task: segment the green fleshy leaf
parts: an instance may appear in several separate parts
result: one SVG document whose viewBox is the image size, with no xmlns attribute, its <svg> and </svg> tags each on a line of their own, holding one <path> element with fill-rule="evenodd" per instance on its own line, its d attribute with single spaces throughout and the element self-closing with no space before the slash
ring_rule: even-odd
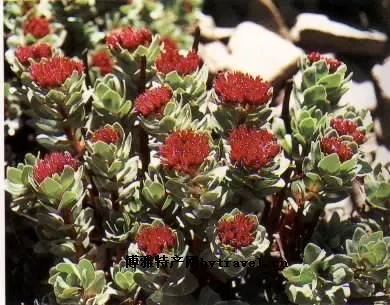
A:
<svg viewBox="0 0 390 305">
<path fill-rule="evenodd" d="M 341 164 L 339 158 L 337 154 L 334 153 L 324 157 L 318 164 L 319 169 L 320 169 L 324 172 L 331 174 L 335 174 L 339 172 Z"/>
</svg>

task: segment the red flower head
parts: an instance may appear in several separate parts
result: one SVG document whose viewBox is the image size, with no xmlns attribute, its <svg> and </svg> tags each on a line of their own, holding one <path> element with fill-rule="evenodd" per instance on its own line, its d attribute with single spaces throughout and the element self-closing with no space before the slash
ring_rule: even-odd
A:
<svg viewBox="0 0 390 305">
<path fill-rule="evenodd" d="M 247 74 L 244 74 L 240 72 L 234 72 L 230 73 L 219 73 L 216 78 L 213 86 L 215 91 L 222 103 L 230 104 L 254 105 L 258 106 L 267 103 L 271 96 L 271 85 L 263 80 L 259 77 L 253 77 Z"/>
<path fill-rule="evenodd" d="M 338 67 L 342 65 L 343 64 L 342 62 L 332 58 L 324 56 L 317 52 L 313 52 L 308 55 L 307 54 L 308 61 L 309 59 L 310 64 L 312 64 L 321 60 L 325 60 L 329 68 L 329 72 L 333 73 L 334 72 L 338 69 Z"/>
<path fill-rule="evenodd" d="M 198 69 L 202 64 L 202 60 L 195 51 L 190 51 L 186 56 L 180 55 L 178 49 L 170 47 L 166 48 L 165 46 L 164 51 L 156 61 L 156 67 L 158 71 L 164 74 L 168 74 L 169 72 L 176 71 L 180 75 L 187 75 L 192 73 Z"/>
<path fill-rule="evenodd" d="M 354 141 L 358 144 L 360 144 L 364 143 L 365 139 L 365 137 L 364 133 L 358 130 L 358 126 L 352 121 L 347 119 L 337 118 L 333 118 L 330 123 L 331 127 L 335 129 L 338 133 L 340 135 L 348 135 L 352 137 Z"/>
<path fill-rule="evenodd" d="M 120 134 L 118 131 L 111 127 L 102 127 L 94 132 L 92 135 L 91 139 L 93 143 L 97 143 L 95 142 L 101 141 L 108 144 L 115 144 L 121 139 Z"/>
<path fill-rule="evenodd" d="M 113 69 L 113 61 L 110 55 L 104 51 L 100 51 L 95 53 L 92 57 L 92 66 L 97 67 L 98 67 L 101 75 L 103 76 L 107 74 L 112 73 Z"/>
<path fill-rule="evenodd" d="M 33 173 L 33 177 L 35 181 L 39 184 L 45 180 L 46 178 L 54 176 L 56 174 L 61 175 L 66 166 L 71 166 L 74 170 L 78 170 L 79 164 L 76 159 L 75 159 L 67 152 L 63 153 L 57 152 L 53 152 L 55 153 L 48 154 L 34 166 Z"/>
<path fill-rule="evenodd" d="M 37 83 L 37 85 L 43 88 L 49 88 L 58 87 L 62 85 L 68 77 L 69 77 L 75 72 L 82 73 L 84 70 L 84 65 L 80 62 L 71 59 L 66 57 L 54 57 L 47 60 L 32 64 L 30 67 L 31 80 Z"/>
<path fill-rule="evenodd" d="M 173 231 L 169 227 L 165 226 L 157 226 L 153 227 L 147 227 L 137 234 L 136 239 L 137 244 L 139 249 L 145 252 L 147 254 L 145 255 L 156 256 L 167 251 L 171 250 L 175 245 L 176 241 L 176 237 Z"/>
<path fill-rule="evenodd" d="M 239 249 L 251 245 L 254 240 L 254 234 L 256 227 L 256 222 L 251 218 L 246 215 L 242 214 L 238 214 L 233 217 L 233 219 L 220 221 L 217 228 L 217 233 L 220 240 L 224 245 L 228 245 L 236 249 Z"/>
<path fill-rule="evenodd" d="M 159 87 L 161 88 L 156 88 L 148 90 L 144 93 L 138 96 L 135 102 L 135 106 L 136 110 L 140 113 L 145 117 L 146 117 L 152 114 L 161 114 L 164 109 L 165 105 L 169 102 L 172 97 L 172 91 L 167 87 Z"/>
<path fill-rule="evenodd" d="M 162 46 L 165 51 L 174 50 L 178 50 L 177 43 L 173 39 L 169 38 L 163 38 L 161 41 Z"/>
<path fill-rule="evenodd" d="M 118 47 L 118 45 L 127 50 L 132 51 L 136 50 L 141 45 L 145 46 L 149 46 L 152 39 L 152 34 L 149 30 L 144 28 L 140 29 L 134 29 L 129 27 L 120 30 L 116 30 L 112 32 L 107 36 L 106 41 L 107 45 L 112 49 Z"/>
<path fill-rule="evenodd" d="M 22 65 L 26 65 L 29 63 L 29 59 L 35 59 L 33 60 L 38 61 L 42 58 L 47 58 L 51 57 L 52 52 L 51 51 L 51 47 L 47 44 L 41 44 L 34 46 L 20 47 L 16 49 L 15 54 L 18 60 Z"/>
<path fill-rule="evenodd" d="M 233 163 L 235 162 L 242 166 L 252 170 L 259 170 L 270 162 L 274 158 L 280 153 L 280 147 L 275 138 L 272 134 L 265 130 L 259 129 L 252 129 L 242 126 L 232 131 L 229 137 L 229 141 L 231 148 L 230 158 Z"/>
<path fill-rule="evenodd" d="M 43 18 L 38 18 L 34 17 L 36 18 L 31 18 L 26 21 L 23 26 L 23 30 L 25 34 L 30 34 L 36 38 L 42 38 L 44 37 L 50 33 L 49 22 L 47 19 Z"/>
<path fill-rule="evenodd" d="M 207 136 L 203 134 L 197 134 L 190 130 L 173 132 L 166 140 L 160 150 L 163 166 L 169 169 L 173 169 L 179 172 L 192 175 L 196 172 L 196 171 L 204 161 L 208 155 L 210 150 Z"/>
<path fill-rule="evenodd" d="M 320 147 L 322 152 L 327 155 L 334 153 L 336 153 L 338 156 L 341 162 L 347 161 L 348 160 L 352 158 L 353 154 L 353 153 L 350 147 L 343 143 L 341 139 L 333 137 L 334 138 L 324 138 L 320 140 Z"/>
</svg>

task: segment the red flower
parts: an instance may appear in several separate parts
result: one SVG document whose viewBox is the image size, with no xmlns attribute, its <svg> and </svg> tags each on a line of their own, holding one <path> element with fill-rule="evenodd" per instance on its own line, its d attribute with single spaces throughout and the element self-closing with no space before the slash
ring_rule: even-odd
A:
<svg viewBox="0 0 390 305">
<path fill-rule="evenodd" d="M 165 51 L 174 50 L 178 50 L 177 43 L 173 39 L 169 38 L 163 38 L 161 41 L 162 46 Z"/>
<path fill-rule="evenodd" d="M 84 65 L 80 62 L 71 59 L 66 57 L 54 57 L 44 61 L 39 62 L 41 63 L 35 63 L 30 66 L 30 70 L 31 80 L 37 83 L 37 85 L 43 88 L 49 88 L 61 86 L 65 81 L 69 77 L 75 72 L 82 73 L 84 70 Z"/>
<path fill-rule="evenodd" d="M 337 154 L 341 162 L 343 162 L 352 158 L 353 154 L 353 153 L 350 147 L 343 143 L 341 139 L 332 137 L 334 138 L 324 138 L 320 140 L 320 144 L 321 150 L 324 154 L 328 155 L 333 153 Z"/>
<path fill-rule="evenodd" d="M 167 251 L 171 250 L 175 245 L 176 241 L 176 237 L 173 231 L 169 227 L 165 226 L 157 226 L 153 227 L 147 227 L 137 234 L 136 239 L 137 244 L 139 249 L 145 252 L 147 254 L 145 255 L 156 256 Z"/>
<path fill-rule="evenodd" d="M 163 146 L 161 147 L 160 152 L 162 159 L 163 166 L 169 169 L 173 169 L 179 172 L 187 174 L 194 174 L 209 154 L 209 148 L 208 137 L 203 134 L 197 134 L 190 130 L 173 132 L 166 140 Z"/>
<path fill-rule="evenodd" d="M 130 27 L 114 31 L 109 34 L 106 39 L 107 45 L 112 49 L 113 49 L 119 46 L 130 51 L 134 51 L 137 47 L 142 45 L 147 46 L 149 45 L 152 39 L 152 34 L 149 30 L 144 28 L 140 29 L 134 29 Z"/>
<path fill-rule="evenodd" d="M 334 72 L 338 69 L 338 67 L 342 65 L 344 63 L 342 62 L 337 60 L 329 57 L 324 56 L 317 52 L 313 52 L 308 55 L 307 54 L 308 61 L 309 59 L 310 64 L 312 64 L 321 60 L 325 60 L 329 68 L 329 72 L 333 73 Z"/>
<path fill-rule="evenodd" d="M 176 71 L 180 75 L 187 75 L 192 73 L 198 69 L 201 65 L 202 61 L 195 51 L 192 51 L 187 54 L 187 56 L 180 55 L 178 49 L 171 46 L 167 48 L 164 48 L 165 50 L 156 61 L 156 67 L 158 71 L 164 74 L 168 74 L 169 72 Z"/>
<path fill-rule="evenodd" d="M 33 60 L 38 61 L 42 58 L 47 58 L 51 57 L 52 52 L 51 51 L 51 47 L 47 44 L 41 44 L 34 46 L 20 47 L 16 49 L 15 54 L 18 60 L 22 65 L 26 65 L 29 63 L 29 59 L 35 59 Z"/>
<path fill-rule="evenodd" d="M 49 22 L 47 19 L 43 18 L 38 18 L 35 17 L 28 19 L 24 25 L 23 24 L 23 29 L 25 34 L 30 34 L 36 38 L 42 38 L 49 34 L 50 33 Z"/>
<path fill-rule="evenodd" d="M 255 77 L 239 72 L 233 72 L 229 73 L 220 73 L 217 75 L 213 86 L 215 91 L 222 103 L 231 104 L 256 105 L 262 105 L 268 102 L 271 96 L 271 85 L 263 80 L 259 77 Z"/>
<path fill-rule="evenodd" d="M 233 219 L 220 221 L 217 228 L 217 233 L 220 240 L 224 245 L 228 245 L 236 249 L 239 249 L 251 245 L 254 240 L 253 234 L 256 228 L 256 222 L 251 218 L 246 215 L 242 214 L 238 214 L 233 217 Z"/>
<path fill-rule="evenodd" d="M 95 53 L 92 57 L 92 66 L 97 67 L 98 67 L 101 75 L 103 76 L 107 74 L 112 73 L 113 69 L 113 62 L 111 56 L 107 53 L 103 51 L 100 51 Z"/>
<path fill-rule="evenodd" d="M 66 166 L 71 166 L 74 170 L 78 170 L 79 164 L 76 159 L 75 159 L 67 152 L 63 153 L 57 152 L 53 152 L 55 153 L 48 154 L 34 166 L 33 173 L 33 177 L 35 181 L 39 184 L 49 177 L 53 177 L 56 173 L 57 174 L 61 175 Z"/>
<path fill-rule="evenodd" d="M 337 118 L 335 118 L 331 120 L 331 127 L 335 129 L 338 133 L 340 135 L 348 135 L 352 137 L 354 141 L 358 144 L 362 144 L 365 140 L 365 136 L 364 133 L 358 130 L 358 126 L 352 121 L 347 119 Z"/>
<path fill-rule="evenodd" d="M 275 138 L 272 134 L 265 130 L 259 129 L 252 129 L 242 126 L 232 131 L 229 137 L 229 141 L 231 148 L 230 158 L 233 163 L 235 162 L 242 166 L 252 170 L 259 170 L 270 162 L 274 158 L 280 153 L 280 147 Z"/>
<path fill-rule="evenodd" d="M 92 138 L 91 139 L 93 143 L 95 143 L 99 141 L 101 141 L 108 144 L 116 144 L 120 139 L 120 134 L 118 131 L 111 127 L 104 127 L 97 130 L 92 134 Z"/>
<path fill-rule="evenodd" d="M 145 117 L 146 117 L 152 114 L 161 114 L 166 104 L 169 102 L 172 97 L 172 91 L 167 87 L 159 87 L 161 88 L 156 88 L 148 90 L 136 98 L 135 105 L 136 110 L 140 113 Z"/>
</svg>

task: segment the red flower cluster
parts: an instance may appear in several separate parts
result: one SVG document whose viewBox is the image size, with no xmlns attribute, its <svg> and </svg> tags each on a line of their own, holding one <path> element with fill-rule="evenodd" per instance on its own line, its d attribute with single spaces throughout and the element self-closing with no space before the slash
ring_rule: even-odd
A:
<svg viewBox="0 0 390 305">
<path fill-rule="evenodd" d="M 173 39 L 169 38 L 166 37 L 161 40 L 161 44 L 164 50 L 166 51 L 173 50 L 177 50 L 178 48 L 176 43 Z"/>
<path fill-rule="evenodd" d="M 30 74 L 31 80 L 37 83 L 37 85 L 43 88 L 51 88 L 61 86 L 65 81 L 69 77 L 75 72 L 80 73 L 84 71 L 84 65 L 80 62 L 71 59 L 66 57 L 54 57 L 44 61 L 39 62 L 41 63 L 35 63 L 30 66 Z"/>
<path fill-rule="evenodd" d="M 95 143 L 99 141 L 101 141 L 108 144 L 116 144 L 120 139 L 120 134 L 118 131 L 111 127 L 102 127 L 94 132 L 92 135 L 91 139 L 93 143 Z"/>
<path fill-rule="evenodd" d="M 252 170 L 259 170 L 270 162 L 274 157 L 278 155 L 280 151 L 280 147 L 275 138 L 272 134 L 265 130 L 259 129 L 253 129 L 243 126 L 242 126 L 232 131 L 229 137 L 229 141 L 231 148 L 230 158 L 233 163 L 235 162 L 242 166 Z"/>
<path fill-rule="evenodd" d="M 46 178 L 54 176 L 56 174 L 61 174 L 66 166 L 71 166 L 74 170 L 78 170 L 79 164 L 76 159 L 73 158 L 69 152 L 62 153 L 58 152 L 54 152 L 47 155 L 34 166 L 33 173 L 33 177 L 35 181 L 39 184 L 45 180 Z"/>
<path fill-rule="evenodd" d="M 51 57 L 52 53 L 51 48 L 48 44 L 37 44 L 39 45 L 32 46 L 20 47 L 16 49 L 15 54 L 18 60 L 22 65 L 26 65 L 29 63 L 29 59 L 35 59 L 33 60 L 38 61 L 42 58 L 47 58 Z"/>
<path fill-rule="evenodd" d="M 222 244 L 231 246 L 236 249 L 239 249 L 251 245 L 254 240 L 253 234 L 256 228 L 256 222 L 248 216 L 243 214 L 238 214 L 240 215 L 235 215 L 233 219 L 220 221 L 217 228 L 217 233 L 220 240 Z"/>
<path fill-rule="evenodd" d="M 312 64 L 321 60 L 325 60 L 328 65 L 329 69 L 329 72 L 333 73 L 334 72 L 338 69 L 338 67 L 342 65 L 343 64 L 342 62 L 332 58 L 324 56 L 317 52 L 313 52 L 308 55 L 307 54 L 308 61 L 309 59 L 310 64 Z"/>
<path fill-rule="evenodd" d="M 111 57 L 108 53 L 103 51 L 100 51 L 95 53 L 92 57 L 92 66 L 99 68 L 100 74 L 103 76 L 107 74 L 112 73 L 113 69 L 113 61 Z"/>
<path fill-rule="evenodd" d="M 190 130 L 174 132 L 167 138 L 160 150 L 163 166 L 169 169 L 173 169 L 179 172 L 189 174 L 194 174 L 209 154 L 209 149 L 208 136 L 201 134 L 197 134 Z"/>
<path fill-rule="evenodd" d="M 271 85 L 263 80 L 259 77 L 253 77 L 249 75 L 238 72 L 234 72 L 230 73 L 220 73 L 217 75 L 213 86 L 215 91 L 219 98 L 223 103 L 230 104 L 256 105 L 256 106 L 265 104 L 269 100 Z"/>
<path fill-rule="evenodd" d="M 136 241 L 139 249 L 143 251 L 148 255 L 152 256 L 156 256 L 164 252 L 164 250 L 168 250 L 172 249 L 175 245 L 176 241 L 176 237 L 173 231 L 169 227 L 165 226 L 157 226 L 153 227 L 148 227 L 139 232 L 136 238 Z"/>
<path fill-rule="evenodd" d="M 113 49 L 119 46 L 130 51 L 134 51 L 137 47 L 142 45 L 147 46 L 149 45 L 152 39 L 152 33 L 147 29 L 141 28 L 143 29 L 134 29 L 130 27 L 114 31 L 107 36 L 106 41 L 107 45 L 112 49 Z"/>
<path fill-rule="evenodd" d="M 338 156 L 341 162 L 347 161 L 348 160 L 352 158 L 353 153 L 351 149 L 348 145 L 344 144 L 341 139 L 332 137 L 334 138 L 325 138 L 321 139 L 320 143 L 320 147 L 322 152 L 327 155 L 334 153 L 336 153 Z"/>
<path fill-rule="evenodd" d="M 36 38 L 42 38 L 49 34 L 50 32 L 49 22 L 47 19 L 43 18 L 38 18 L 34 17 L 29 19 L 24 23 L 23 27 L 23 30 L 25 34 L 30 34 Z"/>
<path fill-rule="evenodd" d="M 144 93 L 137 97 L 135 104 L 136 111 L 140 113 L 145 117 L 146 117 L 152 114 L 161 114 L 165 106 L 170 100 L 172 97 L 172 90 L 167 87 L 159 87 L 161 88 L 156 88 L 148 90 Z"/>
<path fill-rule="evenodd" d="M 365 140 L 365 136 L 364 133 L 358 130 L 358 126 L 352 121 L 347 119 L 339 118 L 333 118 L 330 123 L 331 127 L 335 129 L 338 133 L 340 135 L 348 135 L 352 137 L 354 141 L 358 144 L 362 144 Z"/>
<path fill-rule="evenodd" d="M 156 61 L 156 67 L 158 71 L 164 74 L 168 74 L 169 72 L 176 71 L 180 75 L 187 75 L 192 73 L 198 69 L 202 64 L 202 60 L 195 51 L 191 51 L 185 56 L 179 54 L 179 50 L 171 44 L 168 43 L 167 45 L 164 45 L 164 51 Z"/>
</svg>

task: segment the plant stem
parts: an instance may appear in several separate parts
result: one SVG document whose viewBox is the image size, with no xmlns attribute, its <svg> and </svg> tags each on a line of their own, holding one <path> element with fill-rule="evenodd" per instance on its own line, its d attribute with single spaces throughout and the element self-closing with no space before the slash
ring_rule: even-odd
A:
<svg viewBox="0 0 390 305">
<path fill-rule="evenodd" d="M 290 134 L 291 134 L 292 130 L 291 127 L 290 108 L 290 97 L 292 90 L 293 86 L 293 82 L 292 79 L 289 79 L 286 83 L 285 93 L 284 95 L 282 111 L 281 116 L 285 124 L 286 132 Z"/>
</svg>

